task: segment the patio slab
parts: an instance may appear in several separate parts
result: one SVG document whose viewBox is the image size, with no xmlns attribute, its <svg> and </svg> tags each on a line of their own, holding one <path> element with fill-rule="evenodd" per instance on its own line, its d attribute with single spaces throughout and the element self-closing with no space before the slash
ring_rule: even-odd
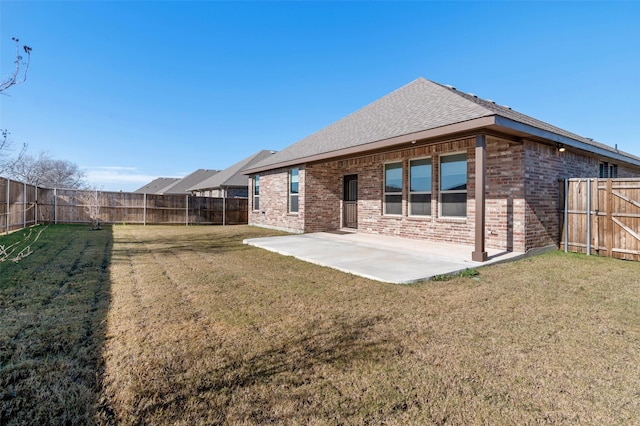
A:
<svg viewBox="0 0 640 426">
<path fill-rule="evenodd" d="M 281 254 L 295 257 L 301 260 L 371 279 L 388 283 L 405 284 L 427 280 L 437 275 L 453 274 L 466 269 L 514 259 L 524 256 L 522 252 L 506 252 L 488 249 L 489 260 L 485 262 L 475 262 L 470 259 L 474 247 L 430 242 L 428 241 L 353 232 L 320 233 L 298 234 L 285 236 L 245 239 L 243 243 Z"/>
</svg>

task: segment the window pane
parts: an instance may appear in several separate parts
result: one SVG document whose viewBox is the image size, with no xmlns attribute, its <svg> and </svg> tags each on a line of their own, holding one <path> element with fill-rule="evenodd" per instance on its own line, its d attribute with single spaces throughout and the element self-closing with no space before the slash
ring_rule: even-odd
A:
<svg viewBox="0 0 640 426">
<path fill-rule="evenodd" d="M 385 192 L 402 192 L 402 163 L 396 163 L 394 164 L 385 164 Z"/>
<path fill-rule="evenodd" d="M 467 183 L 467 169 L 466 154 L 459 154 L 457 155 L 445 156 L 441 157 L 441 180 L 440 187 L 442 191 L 453 190 L 465 190 Z"/>
<path fill-rule="evenodd" d="M 259 195 L 259 175 L 256 175 L 254 179 L 254 195 Z"/>
<path fill-rule="evenodd" d="M 420 160 L 411 161 L 410 170 L 410 191 L 422 191 L 424 192 L 431 191 L 432 181 L 431 183 L 432 172 L 431 159 L 424 159 Z"/>
<path fill-rule="evenodd" d="M 254 196 L 254 210 L 258 210 L 259 208 L 259 198 L 258 196 Z"/>
<path fill-rule="evenodd" d="M 290 198 L 290 212 L 298 212 L 298 195 L 291 195 Z"/>
<path fill-rule="evenodd" d="M 385 195 L 385 214 L 398 215 L 402 215 L 402 195 Z"/>
<path fill-rule="evenodd" d="M 290 193 L 295 194 L 299 193 L 298 192 L 298 188 L 299 176 L 298 178 L 299 172 L 299 168 L 295 168 L 290 170 Z"/>
<path fill-rule="evenodd" d="M 441 193 L 441 216 L 466 217 L 467 211 L 467 193 Z"/>
<path fill-rule="evenodd" d="M 410 194 L 410 215 L 423 215 L 427 216 L 431 215 L 431 194 Z"/>
</svg>

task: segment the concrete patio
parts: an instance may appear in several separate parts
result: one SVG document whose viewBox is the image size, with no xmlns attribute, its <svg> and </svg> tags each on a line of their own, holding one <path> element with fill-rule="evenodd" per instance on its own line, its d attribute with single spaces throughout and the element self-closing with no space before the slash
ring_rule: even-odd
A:
<svg viewBox="0 0 640 426">
<path fill-rule="evenodd" d="M 284 255 L 293 256 L 301 260 L 382 282 L 405 284 L 427 280 L 437 275 L 454 274 L 465 269 L 488 265 L 493 263 L 511 260 L 524 256 L 522 252 L 507 252 L 488 248 L 489 261 L 483 263 L 471 261 L 472 246 L 463 246 L 396 237 L 350 232 L 322 232 L 274 237 L 247 239 L 243 243 Z"/>
</svg>

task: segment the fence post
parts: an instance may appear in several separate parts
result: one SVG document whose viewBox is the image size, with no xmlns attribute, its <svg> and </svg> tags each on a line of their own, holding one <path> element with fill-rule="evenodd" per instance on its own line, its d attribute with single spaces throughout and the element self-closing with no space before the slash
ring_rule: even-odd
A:
<svg viewBox="0 0 640 426">
<path fill-rule="evenodd" d="M 226 226 L 226 199 L 227 193 L 226 189 L 224 190 L 223 191 L 223 212 L 222 225 L 225 226 Z"/>
<path fill-rule="evenodd" d="M 37 225 L 38 225 L 38 189 L 37 185 L 33 188 L 35 188 L 35 192 L 34 209 L 34 224 Z"/>
<path fill-rule="evenodd" d="M 6 178 L 7 182 L 6 195 L 6 232 L 7 236 L 9 234 L 10 226 L 9 221 L 10 223 L 10 179 Z"/>
<path fill-rule="evenodd" d="M 186 221 L 185 225 L 188 226 L 189 222 L 189 195 L 186 195 Z"/>
<path fill-rule="evenodd" d="M 23 228 L 26 228 L 26 187 L 26 183 L 23 183 Z"/>
<path fill-rule="evenodd" d="M 614 226 L 612 215 L 612 179 L 608 177 L 606 184 L 606 191 L 605 206 L 606 210 L 605 233 L 605 238 L 607 253 L 607 257 L 612 257 L 613 250 Z"/>
<path fill-rule="evenodd" d="M 143 195 L 143 226 L 146 226 L 146 217 L 147 199 L 147 195 L 145 192 Z"/>
<path fill-rule="evenodd" d="M 54 188 L 54 224 L 57 224 L 57 188 Z"/>
<path fill-rule="evenodd" d="M 568 178 L 565 178 L 565 199 L 564 211 L 565 233 L 565 239 L 564 250 L 566 254 L 568 251 L 569 242 L 568 241 L 569 237 L 568 210 L 569 205 L 568 196 L 569 182 Z"/>
<path fill-rule="evenodd" d="M 591 254 L 591 189 L 591 179 L 587 177 L 587 237 L 586 244 L 587 242 L 586 252 L 587 256 Z"/>
</svg>

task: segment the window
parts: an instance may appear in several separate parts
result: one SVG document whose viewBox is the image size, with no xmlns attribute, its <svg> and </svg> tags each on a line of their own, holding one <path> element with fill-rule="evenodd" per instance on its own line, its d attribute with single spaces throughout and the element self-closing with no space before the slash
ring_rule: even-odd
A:
<svg viewBox="0 0 640 426">
<path fill-rule="evenodd" d="M 409 194 L 409 214 L 417 216 L 431 216 L 432 167 L 432 163 L 431 159 L 419 159 L 410 161 Z"/>
<path fill-rule="evenodd" d="M 402 215 L 402 163 L 385 164 L 384 193 L 384 214 L 393 215 Z"/>
<path fill-rule="evenodd" d="M 259 210 L 259 197 L 260 193 L 259 184 L 259 175 L 256 175 L 254 178 L 253 200 L 253 210 Z"/>
<path fill-rule="evenodd" d="M 294 168 L 289 170 L 289 213 L 298 213 L 299 189 L 299 168 Z"/>
<path fill-rule="evenodd" d="M 440 216 L 447 217 L 466 217 L 467 211 L 467 167 L 466 154 L 456 154 L 454 155 L 442 156 L 440 160 Z"/>
<path fill-rule="evenodd" d="M 618 169 L 617 165 L 611 164 L 607 162 L 601 162 L 600 165 L 599 174 L 599 178 L 617 178 L 618 176 Z"/>
</svg>

